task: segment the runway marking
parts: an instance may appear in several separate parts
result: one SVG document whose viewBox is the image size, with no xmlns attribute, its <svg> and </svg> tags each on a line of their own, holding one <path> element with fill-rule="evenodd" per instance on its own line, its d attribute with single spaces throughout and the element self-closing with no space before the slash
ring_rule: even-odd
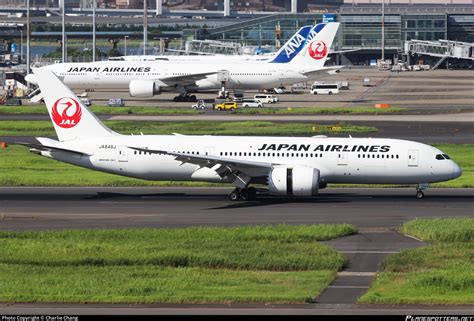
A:
<svg viewBox="0 0 474 321">
<path fill-rule="evenodd" d="M 37 214 L 33 213 L 7 213 L 1 217 L 2 220 L 15 219 L 26 219 L 56 218 L 59 217 L 65 220 L 76 219 L 105 219 L 103 218 L 112 219 L 132 218 L 147 217 L 154 217 L 158 216 L 162 217 L 167 216 L 162 214 L 132 214 L 134 215 L 126 214 L 112 214 L 96 213 L 98 214 L 90 213 L 51 213 L 45 214 L 41 213 Z"/>
<path fill-rule="evenodd" d="M 351 254 L 393 254 L 401 252 L 399 251 L 339 251 L 340 253 Z"/>
<path fill-rule="evenodd" d="M 352 276 L 356 277 L 363 276 L 375 276 L 376 274 L 376 272 L 348 272 L 342 271 L 337 273 L 337 276 L 347 276 L 352 277 Z"/>
<path fill-rule="evenodd" d="M 350 289 L 367 289 L 370 287 L 368 286 L 330 286 L 332 285 L 328 286 L 328 288 L 333 288 Z"/>
<path fill-rule="evenodd" d="M 406 234 L 402 234 L 405 236 L 413 239 L 419 242 L 425 243 L 424 242 L 424 241 L 414 236 Z"/>
</svg>

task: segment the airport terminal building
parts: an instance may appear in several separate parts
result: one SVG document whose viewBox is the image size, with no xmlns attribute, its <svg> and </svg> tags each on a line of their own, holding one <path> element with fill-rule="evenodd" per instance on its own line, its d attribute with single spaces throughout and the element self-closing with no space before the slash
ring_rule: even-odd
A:
<svg viewBox="0 0 474 321">
<path fill-rule="evenodd" d="M 257 46 L 272 45 L 282 43 L 292 36 L 299 27 L 320 22 L 336 21 L 342 23 L 333 49 L 343 51 L 358 50 L 344 54 L 342 63 L 367 63 L 368 59 L 380 57 L 382 45 L 382 8 L 380 4 L 344 4 L 338 7 L 331 12 L 307 13 L 278 13 L 220 27 L 206 30 L 214 40 L 235 41 Z M 470 43 L 474 43 L 474 4 L 401 4 L 394 3 L 384 5 L 384 25 L 385 33 L 384 48 L 386 57 L 390 58 L 399 53 L 403 52 L 405 42 L 414 39 L 432 41 L 443 39 Z M 185 36 L 193 38 L 199 38 L 195 30 L 185 30 Z"/>
<path fill-rule="evenodd" d="M 251 0 L 244 1 L 235 0 L 148 0 L 150 13 L 165 18 L 174 18 L 180 26 L 183 40 L 203 40 L 208 39 L 261 48 L 267 46 L 278 47 L 291 37 L 301 26 L 324 22 L 336 21 L 341 23 L 333 50 L 347 52 L 338 56 L 336 63 L 346 64 L 366 64 L 381 56 L 383 46 L 385 59 L 393 58 L 405 52 L 407 41 L 413 40 L 428 41 L 448 40 L 466 43 L 472 52 L 474 40 L 474 0 L 386 0 L 382 7 L 382 0 Z M 98 7 L 108 15 L 136 16 L 143 13 L 143 0 L 97 0 Z M 35 5 L 43 5 L 48 8 L 58 7 L 62 1 L 69 10 L 76 13 L 91 6 L 90 0 L 36 0 Z M 0 0 L 0 7 L 24 6 L 25 0 Z M 204 26 L 209 18 L 214 22 Z M 382 45 L 382 29 L 385 37 Z M 142 22 L 138 19 L 135 24 Z"/>
</svg>

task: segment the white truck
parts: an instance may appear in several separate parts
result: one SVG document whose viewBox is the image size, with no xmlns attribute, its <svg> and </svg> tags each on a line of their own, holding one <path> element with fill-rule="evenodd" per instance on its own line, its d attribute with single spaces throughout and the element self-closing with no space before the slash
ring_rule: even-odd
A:
<svg viewBox="0 0 474 321">
<path fill-rule="evenodd" d="M 254 96 L 254 100 L 257 101 L 261 102 L 262 104 L 269 103 L 269 104 L 278 102 L 279 100 L 279 98 L 277 96 L 265 94 L 259 94 Z"/>
</svg>

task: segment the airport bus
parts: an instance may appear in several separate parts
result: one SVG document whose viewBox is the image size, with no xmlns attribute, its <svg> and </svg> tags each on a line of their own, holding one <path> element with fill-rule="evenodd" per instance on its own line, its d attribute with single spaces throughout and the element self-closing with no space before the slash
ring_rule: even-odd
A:
<svg viewBox="0 0 474 321">
<path fill-rule="evenodd" d="M 312 85 L 311 88 L 310 92 L 313 94 L 335 94 L 339 93 L 339 84 L 333 83 L 335 84 L 326 84 L 316 83 Z"/>
</svg>

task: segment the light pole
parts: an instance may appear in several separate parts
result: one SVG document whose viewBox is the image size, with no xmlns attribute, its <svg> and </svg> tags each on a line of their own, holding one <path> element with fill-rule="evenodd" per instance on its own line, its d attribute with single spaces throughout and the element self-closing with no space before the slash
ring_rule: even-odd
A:
<svg viewBox="0 0 474 321">
<path fill-rule="evenodd" d="M 23 45 L 23 31 L 24 30 L 20 29 L 20 59 L 22 64 L 23 62 L 23 52 L 24 54 Z M 23 28 L 23 26 L 20 27 Z"/>
<path fill-rule="evenodd" d="M 147 0 L 144 0 L 144 15 L 143 38 L 143 55 L 145 55 L 148 53 L 146 52 L 147 46 L 147 36 L 148 18 L 148 5 Z"/>
<path fill-rule="evenodd" d="M 127 56 L 127 38 L 130 36 L 124 36 L 124 55 Z"/>
<path fill-rule="evenodd" d="M 385 8 L 385 0 L 382 0 L 382 15 L 381 30 L 382 34 L 381 37 L 381 49 L 382 61 L 386 60 L 385 59 L 385 50 L 384 46 L 385 38 L 385 28 L 384 24 Z"/>
<path fill-rule="evenodd" d="M 26 58 L 26 62 L 27 74 L 29 74 L 30 70 L 30 2 L 31 1 L 27 0 L 27 39 Z"/>
<path fill-rule="evenodd" d="M 66 45 L 65 26 L 65 0 L 60 0 L 61 4 L 62 22 L 62 61 L 63 63 L 66 62 Z"/>
<path fill-rule="evenodd" d="M 92 12 L 93 18 L 93 45 L 92 52 L 93 50 L 92 57 L 92 61 L 95 61 L 96 59 L 96 0 L 93 0 L 92 4 L 93 8 L 92 7 L 93 14 Z"/>
</svg>

